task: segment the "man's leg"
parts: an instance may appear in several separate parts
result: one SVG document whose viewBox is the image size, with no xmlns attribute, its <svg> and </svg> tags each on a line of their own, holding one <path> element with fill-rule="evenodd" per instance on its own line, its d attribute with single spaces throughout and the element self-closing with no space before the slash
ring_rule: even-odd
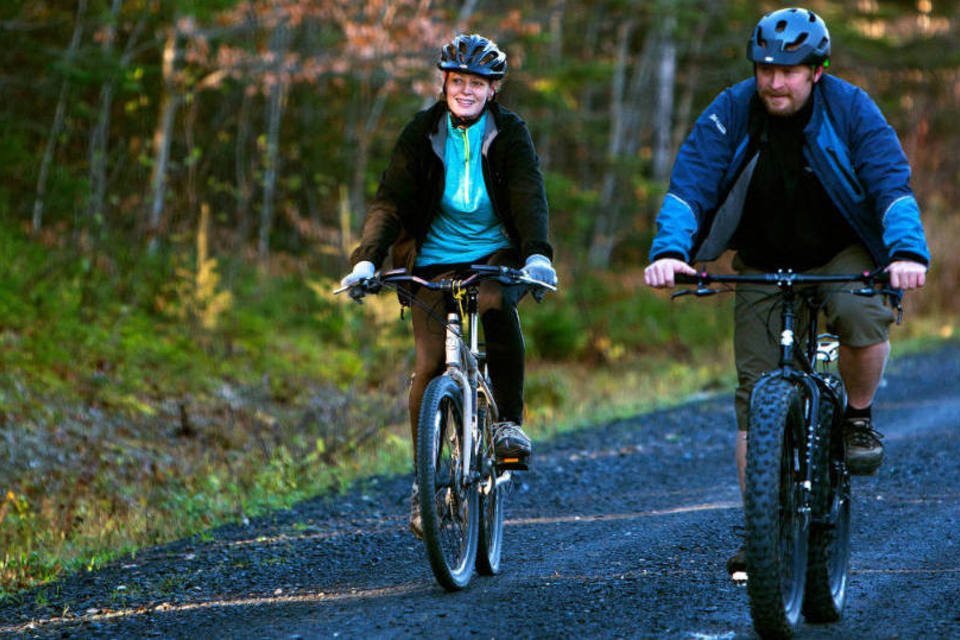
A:
<svg viewBox="0 0 960 640">
<path fill-rule="evenodd" d="M 865 409 L 871 406 L 874 396 L 882 378 L 884 369 L 890 350 L 890 343 L 889 340 L 864 347 L 852 347 L 840 344 L 838 367 L 848 394 L 848 403 L 852 409 Z"/>
<path fill-rule="evenodd" d="M 748 437 L 748 431 L 738 430 L 736 438 L 735 452 L 736 464 L 738 475 L 739 486 L 742 500 L 745 494 L 745 482 L 746 460 Z"/>
<path fill-rule="evenodd" d="M 882 463 L 884 452 L 880 434 L 874 429 L 871 410 L 874 397 L 882 379 L 885 364 L 890 352 L 888 329 L 895 318 L 880 296 L 864 297 L 849 295 L 842 286 L 826 293 L 825 303 L 826 328 L 838 336 L 840 343 L 838 369 L 847 391 L 848 405 L 844 418 L 844 437 L 847 461 L 850 472 L 857 475 L 873 473 Z M 863 247 L 855 245 L 843 251 L 819 270 L 824 273 L 853 273 L 873 268 L 873 262 Z"/>
</svg>

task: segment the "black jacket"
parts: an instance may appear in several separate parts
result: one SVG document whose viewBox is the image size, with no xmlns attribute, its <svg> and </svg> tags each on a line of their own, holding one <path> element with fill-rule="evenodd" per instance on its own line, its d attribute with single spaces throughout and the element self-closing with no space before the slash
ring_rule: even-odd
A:
<svg viewBox="0 0 960 640">
<path fill-rule="evenodd" d="M 382 176 L 375 199 L 369 207 L 363 227 L 361 243 L 352 255 L 352 264 L 366 259 L 380 268 L 392 247 L 393 266 L 412 270 L 416 256 L 439 209 L 444 189 L 444 167 L 442 159 L 446 135 L 446 105 L 438 102 L 431 107 L 416 114 L 403 130 L 393 150 L 388 167 Z M 552 259 L 553 251 L 548 239 L 548 207 L 539 160 L 526 124 L 517 115 L 494 102 L 487 105 L 489 115 L 482 149 L 484 178 L 493 206 L 522 261 L 532 254 L 542 254 Z"/>
</svg>

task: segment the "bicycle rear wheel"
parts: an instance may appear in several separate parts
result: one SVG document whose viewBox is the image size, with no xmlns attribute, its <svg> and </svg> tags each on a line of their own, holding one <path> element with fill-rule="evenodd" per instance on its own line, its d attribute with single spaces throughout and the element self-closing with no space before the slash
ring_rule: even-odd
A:
<svg viewBox="0 0 960 640">
<path fill-rule="evenodd" d="M 845 602 L 849 562 L 851 499 L 850 477 L 845 464 L 840 419 L 841 409 L 833 398 L 824 393 L 821 397 L 818 432 L 819 445 L 814 453 L 813 517 L 809 546 L 806 590 L 802 612 L 809 622 L 833 622 L 840 619 Z M 842 392 L 842 382 L 835 376 L 827 375 L 828 384 Z"/>
<path fill-rule="evenodd" d="M 476 483 L 471 480 L 468 470 L 463 467 L 463 428 L 464 420 L 461 389 L 451 377 L 444 375 L 433 379 L 426 388 L 420 410 L 416 459 L 424 542 L 431 568 L 438 582 L 446 589 L 452 591 L 464 588 L 471 579 L 477 551 L 478 533 L 478 497 Z"/>
<path fill-rule="evenodd" d="M 480 472 L 479 503 L 480 518 L 478 547 L 476 567 L 480 575 L 495 575 L 499 573 L 502 549 L 505 488 L 503 485 L 497 486 L 493 434 L 493 417 L 485 400 L 481 395 L 478 405 L 479 443 L 477 461 Z"/>
<path fill-rule="evenodd" d="M 799 619 L 805 585 L 809 523 L 800 512 L 805 469 L 803 446 L 804 425 L 799 394 L 795 386 L 780 378 L 770 378 L 758 384 L 751 397 L 747 459 L 745 503 L 747 583 L 751 613 L 756 631 L 762 638 L 790 638 Z"/>
</svg>

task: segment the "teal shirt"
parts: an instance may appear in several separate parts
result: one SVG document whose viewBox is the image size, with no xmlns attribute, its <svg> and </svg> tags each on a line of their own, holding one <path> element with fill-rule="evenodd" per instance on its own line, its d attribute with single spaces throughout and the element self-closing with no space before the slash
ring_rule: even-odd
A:
<svg viewBox="0 0 960 640">
<path fill-rule="evenodd" d="M 487 115 L 486 111 L 476 122 L 466 129 L 453 127 L 448 113 L 447 121 L 447 136 L 444 153 L 445 177 L 445 188 L 439 211 L 435 217 L 416 259 L 416 266 L 470 262 L 486 256 L 499 249 L 510 247 L 511 243 L 499 219 L 495 214 L 483 177 L 481 151 Z"/>
</svg>

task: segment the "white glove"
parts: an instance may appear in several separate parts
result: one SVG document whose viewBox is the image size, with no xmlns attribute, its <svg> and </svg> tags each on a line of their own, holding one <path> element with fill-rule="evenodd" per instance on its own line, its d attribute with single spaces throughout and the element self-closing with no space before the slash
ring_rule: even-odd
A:
<svg viewBox="0 0 960 640">
<path fill-rule="evenodd" d="M 365 279 L 373 277 L 375 272 L 375 268 L 372 262 L 366 261 L 359 261 L 353 268 L 352 272 L 346 276 L 341 281 L 341 287 L 349 287 Z"/>
<path fill-rule="evenodd" d="M 554 286 L 557 284 L 557 274 L 553 267 L 550 259 L 541 254 L 531 254 L 526 261 L 523 270 L 533 279 Z"/>
</svg>

